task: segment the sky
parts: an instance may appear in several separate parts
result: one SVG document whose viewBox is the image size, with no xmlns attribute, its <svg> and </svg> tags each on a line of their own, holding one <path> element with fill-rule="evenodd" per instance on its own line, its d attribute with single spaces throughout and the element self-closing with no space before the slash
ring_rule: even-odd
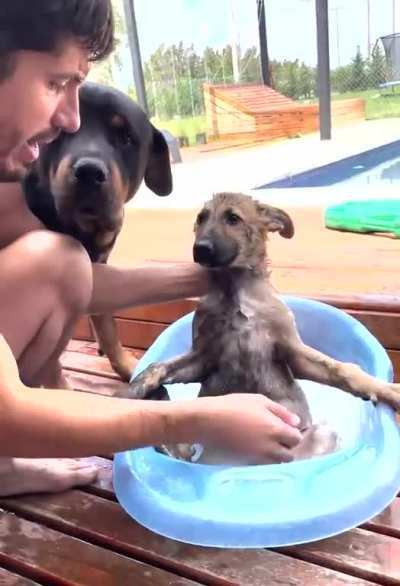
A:
<svg viewBox="0 0 400 586">
<path fill-rule="evenodd" d="M 242 49 L 258 44 L 257 5 L 256 0 L 134 0 L 141 52 L 144 62 L 161 44 L 170 45 L 182 41 L 185 46 L 193 45 L 200 54 L 207 45 L 218 49 L 237 39 Z M 349 63 L 355 55 L 358 45 L 365 57 L 368 50 L 368 4 L 370 8 L 370 43 L 371 49 L 379 36 L 400 31 L 400 0 L 328 0 L 330 32 L 330 59 L 332 68 Z M 315 0 L 265 0 L 268 47 L 270 58 L 278 60 L 293 60 L 298 59 L 312 66 L 316 65 L 317 58 L 316 45 Z M 129 53 L 124 55 L 124 75 L 129 75 Z"/>
</svg>

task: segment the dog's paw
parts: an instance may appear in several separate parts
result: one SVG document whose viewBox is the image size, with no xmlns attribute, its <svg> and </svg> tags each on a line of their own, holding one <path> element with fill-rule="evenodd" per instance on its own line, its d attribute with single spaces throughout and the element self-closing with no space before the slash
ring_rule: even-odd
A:
<svg viewBox="0 0 400 586">
<path fill-rule="evenodd" d="M 161 386 L 156 389 L 154 389 L 148 392 L 145 397 L 146 400 L 154 400 L 158 401 L 165 400 L 169 400 L 169 395 L 167 389 L 163 386 Z"/>
<path fill-rule="evenodd" d="M 198 445 L 186 444 L 181 443 L 179 444 L 170 445 L 164 444 L 155 448 L 158 452 L 173 458 L 183 461 L 191 462 L 195 462 L 200 458 L 201 452 Z"/>
<path fill-rule="evenodd" d="M 131 398 L 140 399 L 149 398 L 149 394 L 162 388 L 162 383 L 166 374 L 166 370 L 164 364 L 151 364 L 143 371 L 133 379 L 129 385 L 129 394 Z"/>
</svg>

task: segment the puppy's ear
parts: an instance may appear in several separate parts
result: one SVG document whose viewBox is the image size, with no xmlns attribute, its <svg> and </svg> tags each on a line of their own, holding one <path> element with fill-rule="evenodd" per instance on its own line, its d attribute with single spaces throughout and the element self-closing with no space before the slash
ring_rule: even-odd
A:
<svg viewBox="0 0 400 586">
<path fill-rule="evenodd" d="M 285 238 L 292 238 L 294 234 L 294 225 L 289 215 L 283 210 L 265 204 L 257 203 L 257 211 L 262 219 L 267 231 L 278 231 L 281 236 Z"/>
<path fill-rule="evenodd" d="M 169 151 L 167 143 L 161 132 L 151 125 L 152 127 L 153 136 L 151 150 L 145 173 L 145 182 L 148 188 L 158 195 L 163 196 L 170 194 L 172 190 L 172 177 Z"/>
</svg>

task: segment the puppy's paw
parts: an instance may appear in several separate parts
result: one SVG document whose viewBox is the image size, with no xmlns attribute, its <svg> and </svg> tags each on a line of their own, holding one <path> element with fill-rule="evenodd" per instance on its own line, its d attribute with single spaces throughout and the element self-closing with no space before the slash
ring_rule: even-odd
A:
<svg viewBox="0 0 400 586">
<path fill-rule="evenodd" d="M 161 388 L 163 388 L 161 383 L 163 378 L 165 377 L 165 367 L 161 364 L 152 364 L 133 379 L 129 385 L 129 397 L 133 399 L 148 399 L 151 392 L 156 392 Z"/>
<path fill-rule="evenodd" d="M 198 446 L 190 444 L 182 444 L 178 444 L 170 445 L 164 444 L 155 448 L 159 452 L 170 457 L 183 461 L 194 462 L 198 460 Z"/>
<path fill-rule="evenodd" d="M 163 386 L 161 386 L 156 389 L 149 391 L 146 395 L 145 399 L 148 400 L 154 400 L 158 401 L 165 400 L 169 400 L 169 397 L 167 389 Z"/>
</svg>

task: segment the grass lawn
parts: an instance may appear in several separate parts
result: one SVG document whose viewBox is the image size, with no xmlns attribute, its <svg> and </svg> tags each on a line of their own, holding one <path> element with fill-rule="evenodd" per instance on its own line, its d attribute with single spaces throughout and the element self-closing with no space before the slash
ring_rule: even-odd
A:
<svg viewBox="0 0 400 586">
<path fill-rule="evenodd" d="M 332 94 L 332 99 L 337 100 L 361 97 L 366 100 L 366 119 L 372 119 L 394 117 L 400 117 L 400 85 L 399 87 L 384 89 L 372 89 L 361 91 L 348 92 L 341 94 Z"/>
<path fill-rule="evenodd" d="M 204 114 L 200 116 L 183 118 L 176 118 L 168 120 L 161 120 L 156 118 L 152 118 L 152 122 L 159 130 L 168 130 L 176 137 L 183 136 L 187 138 L 190 145 L 196 144 L 196 134 L 205 133 L 206 131 L 206 118 Z"/>
</svg>

